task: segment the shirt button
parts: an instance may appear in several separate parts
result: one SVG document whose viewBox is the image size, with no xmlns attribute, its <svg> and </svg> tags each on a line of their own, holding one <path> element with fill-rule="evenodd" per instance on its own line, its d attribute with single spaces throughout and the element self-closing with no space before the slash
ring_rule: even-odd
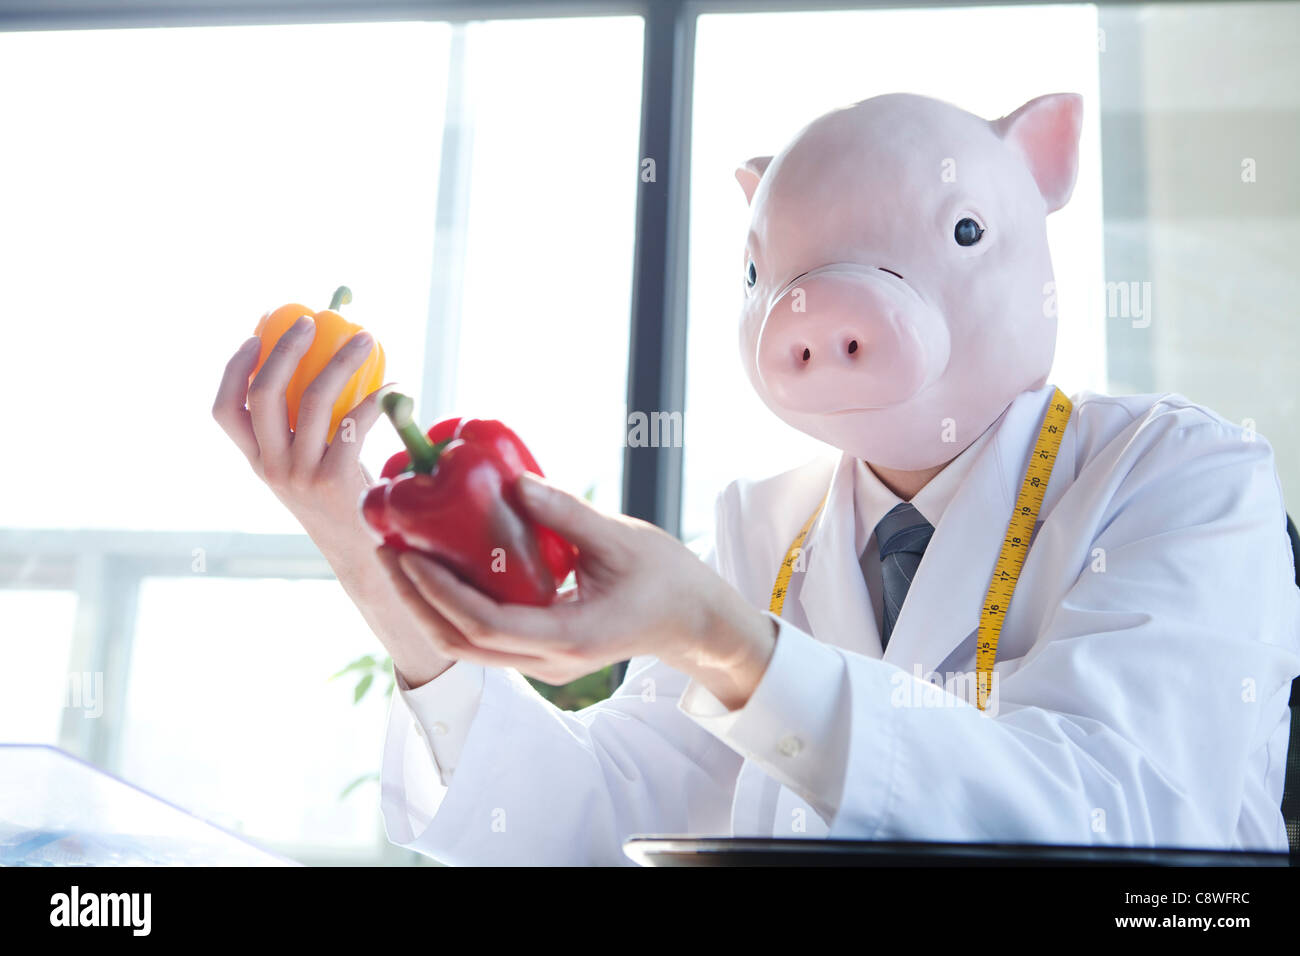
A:
<svg viewBox="0 0 1300 956">
<path fill-rule="evenodd" d="M 777 745 L 779 752 L 783 755 L 789 757 L 797 756 L 803 749 L 803 743 L 800 738 L 791 734 L 780 739 Z"/>
<path fill-rule="evenodd" d="M 433 734 L 440 736 L 445 735 L 448 731 L 446 724 L 440 721 L 433 724 L 430 729 Z"/>
</svg>

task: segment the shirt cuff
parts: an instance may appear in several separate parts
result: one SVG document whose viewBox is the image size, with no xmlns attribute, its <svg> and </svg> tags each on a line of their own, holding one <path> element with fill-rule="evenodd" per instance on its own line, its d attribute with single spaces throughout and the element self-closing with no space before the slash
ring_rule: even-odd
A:
<svg viewBox="0 0 1300 956">
<path fill-rule="evenodd" d="M 767 615 L 778 623 L 776 646 L 769 665 L 753 694 L 743 707 L 731 711 L 698 682 L 690 681 L 679 702 L 680 710 L 741 755 L 761 766 L 769 775 L 798 794 L 828 822 L 834 818 L 839 806 L 848 749 L 848 699 L 846 662 L 837 651 L 773 615 Z"/>
<path fill-rule="evenodd" d="M 449 785 L 459 761 L 482 695 L 484 680 L 483 666 L 458 661 L 437 677 L 412 690 L 399 673 L 395 674 L 397 689 L 414 719 L 414 732 L 426 741 L 443 785 Z"/>
</svg>

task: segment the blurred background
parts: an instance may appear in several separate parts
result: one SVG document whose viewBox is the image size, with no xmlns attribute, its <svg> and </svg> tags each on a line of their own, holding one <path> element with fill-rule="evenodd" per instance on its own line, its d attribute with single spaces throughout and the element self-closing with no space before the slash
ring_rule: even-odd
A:
<svg viewBox="0 0 1300 956">
<path fill-rule="evenodd" d="M 713 498 L 733 478 L 778 473 L 828 450 L 777 421 L 749 390 L 735 348 L 747 208 L 732 171 L 748 157 L 773 153 L 815 115 L 869 96 L 901 90 L 937 96 L 992 119 L 1047 91 L 1076 90 L 1086 99 L 1080 178 L 1070 205 L 1049 219 L 1062 327 L 1053 380 L 1068 391 L 1179 391 L 1272 440 L 1288 501 L 1300 501 L 1300 423 L 1291 385 L 1300 369 L 1300 2 L 897 5 L 526 2 L 502 3 L 51 2 L 0 5 L 0 282 L 6 415 L 0 493 L 0 741 L 54 744 L 256 842 L 305 863 L 426 863 L 384 841 L 376 783 L 390 681 L 380 649 L 314 549 L 208 415 L 223 364 L 265 311 L 294 300 L 322 308 L 337 284 L 353 288 L 348 314 L 381 339 L 393 378 L 418 397 L 424 424 L 453 413 L 504 419 L 523 436 L 554 480 L 604 507 L 648 518 L 702 547 L 711 531 Z M 625 448 L 629 413 L 681 413 L 681 439 L 656 448 Z M 613 674 L 545 691 L 562 706 L 579 707 L 607 693 Z M 398 446 L 381 422 L 362 451 L 373 470 Z"/>
</svg>

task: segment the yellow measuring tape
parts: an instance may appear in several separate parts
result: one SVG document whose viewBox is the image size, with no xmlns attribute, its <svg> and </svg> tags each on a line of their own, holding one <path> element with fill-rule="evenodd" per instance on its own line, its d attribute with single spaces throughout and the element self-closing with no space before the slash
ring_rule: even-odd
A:
<svg viewBox="0 0 1300 956">
<path fill-rule="evenodd" d="M 1004 619 L 1021 572 L 1037 518 L 1071 412 L 1073 403 L 1057 388 L 1054 392 L 1044 417 L 1008 526 L 982 609 L 977 639 L 976 671 L 977 677 L 977 705 L 983 711 L 990 693 L 997 647 Z M 781 616 L 796 561 L 800 559 L 804 541 L 826 503 L 824 498 L 799 531 L 786 553 L 776 579 L 769 604 L 769 612 Z"/>
<path fill-rule="evenodd" d="M 781 616 L 795 564 L 801 556 L 803 543 L 825 504 L 829 491 L 801 528 L 787 551 L 780 568 L 773 588 L 769 604 L 769 611 L 777 617 Z"/>
</svg>

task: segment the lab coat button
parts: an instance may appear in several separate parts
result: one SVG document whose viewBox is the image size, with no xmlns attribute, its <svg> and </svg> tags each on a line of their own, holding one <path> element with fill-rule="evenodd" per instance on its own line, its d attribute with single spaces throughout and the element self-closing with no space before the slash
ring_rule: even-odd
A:
<svg viewBox="0 0 1300 956">
<path fill-rule="evenodd" d="M 430 729 L 433 734 L 440 736 L 447 734 L 448 729 L 445 723 L 438 721 L 433 724 Z"/>
<path fill-rule="evenodd" d="M 420 737 L 424 737 L 424 729 L 418 720 L 412 720 L 412 724 L 415 734 Z"/>
<path fill-rule="evenodd" d="M 789 757 L 797 756 L 803 750 L 803 743 L 800 738 L 794 735 L 787 735 L 778 742 L 778 751 L 783 755 Z"/>
</svg>

